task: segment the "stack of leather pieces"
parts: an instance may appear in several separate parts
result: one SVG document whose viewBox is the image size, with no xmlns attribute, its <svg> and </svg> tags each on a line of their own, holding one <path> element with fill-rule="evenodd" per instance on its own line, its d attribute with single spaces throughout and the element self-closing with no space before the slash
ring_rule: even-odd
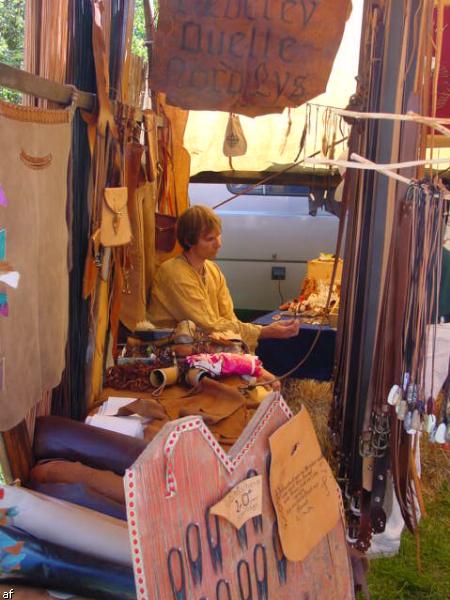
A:
<svg viewBox="0 0 450 600">
<path fill-rule="evenodd" d="M 37 462 L 32 469 L 28 489 L 14 486 L 3 486 L 0 490 L 0 515 L 2 522 L 0 533 L 0 567 L 7 581 L 12 585 L 18 581 L 15 567 L 19 567 L 20 581 L 36 586 L 51 587 L 88 597 L 115 599 L 135 598 L 122 478 L 126 468 L 132 464 L 146 446 L 144 441 L 90 426 L 73 420 L 50 416 L 37 419 L 34 441 L 34 454 Z"/>
<path fill-rule="evenodd" d="M 126 520 L 126 516 L 122 477 L 126 470 L 142 452 L 146 445 L 144 441 L 121 434 L 94 427 L 72 420 L 60 417 L 49 416 L 38 418 L 36 423 L 33 449 L 37 464 L 31 469 L 29 487 L 55 497 L 69 501 L 120 519 Z"/>
<path fill-rule="evenodd" d="M 263 387 L 259 386 L 248 391 L 244 394 L 238 389 L 246 385 L 239 376 L 231 376 L 223 378 L 219 381 L 206 377 L 202 378 L 196 389 L 192 391 L 181 385 L 174 385 L 166 388 L 161 395 L 155 399 L 150 392 L 139 392 L 139 398 L 134 402 L 119 410 L 119 415 L 136 414 L 151 419 L 144 431 L 144 439 L 148 444 L 167 422 L 191 415 L 200 415 L 218 442 L 223 448 L 228 450 L 237 440 L 255 412 L 267 392 Z M 135 393 L 125 390 L 117 390 L 110 388 L 105 388 L 102 393 L 102 399 L 106 400 L 109 396 L 129 397 Z"/>
</svg>

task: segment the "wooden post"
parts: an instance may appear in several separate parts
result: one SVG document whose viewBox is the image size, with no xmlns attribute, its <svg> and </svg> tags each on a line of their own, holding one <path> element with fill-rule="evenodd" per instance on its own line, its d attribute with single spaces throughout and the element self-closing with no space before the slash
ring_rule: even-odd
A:
<svg viewBox="0 0 450 600">
<path fill-rule="evenodd" d="M 10 475 L 12 479 L 19 479 L 22 481 L 28 481 L 30 469 L 34 462 L 31 444 L 29 435 L 25 419 L 14 428 L 2 434 L 6 455 L 9 465 Z"/>
</svg>

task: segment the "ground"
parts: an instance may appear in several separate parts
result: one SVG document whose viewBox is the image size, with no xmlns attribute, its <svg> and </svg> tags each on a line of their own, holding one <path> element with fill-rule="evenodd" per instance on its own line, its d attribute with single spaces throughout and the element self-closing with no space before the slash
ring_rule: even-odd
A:
<svg viewBox="0 0 450 600">
<path fill-rule="evenodd" d="M 405 531 L 402 536 L 400 551 L 396 557 L 372 560 L 369 567 L 368 582 L 371 600 L 450 600 L 450 517 L 450 452 L 443 450 L 442 446 L 430 444 L 424 435 L 421 446 L 423 491 L 427 514 L 422 520 L 416 537 Z M 295 413 L 303 403 L 311 414 L 324 454 L 330 451 L 327 423 L 332 391 L 331 382 L 318 382 L 311 380 L 299 380 L 289 379 L 283 386 L 283 395 Z"/>
</svg>

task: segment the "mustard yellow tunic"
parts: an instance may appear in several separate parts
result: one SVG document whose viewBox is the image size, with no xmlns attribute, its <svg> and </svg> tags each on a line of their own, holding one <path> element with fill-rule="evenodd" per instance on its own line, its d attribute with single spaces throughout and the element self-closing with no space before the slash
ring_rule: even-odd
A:
<svg viewBox="0 0 450 600">
<path fill-rule="evenodd" d="M 223 274 L 215 262 L 206 260 L 204 276 L 200 275 L 186 260 L 183 255 L 165 261 L 159 268 L 153 283 L 151 300 L 148 315 L 149 320 L 157 327 L 175 327 L 178 322 L 189 318 L 199 327 L 208 332 L 221 331 L 230 331 L 240 335 L 244 342 L 248 345 L 250 352 L 254 352 L 262 326 L 239 321 L 234 313 L 233 303 Z"/>
</svg>

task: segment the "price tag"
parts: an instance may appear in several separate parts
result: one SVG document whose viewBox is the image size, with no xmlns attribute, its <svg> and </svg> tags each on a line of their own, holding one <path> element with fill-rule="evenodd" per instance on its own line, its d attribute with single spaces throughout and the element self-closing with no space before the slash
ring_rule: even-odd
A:
<svg viewBox="0 0 450 600">
<path fill-rule="evenodd" d="M 301 411 L 287 423 L 279 428 L 269 439 L 272 457 L 270 471 L 270 490 L 277 516 L 280 539 L 284 554 L 291 561 L 302 561 L 336 525 L 340 517 L 340 493 L 336 482 L 328 464 L 322 455 L 312 422 L 304 406 Z"/>
<path fill-rule="evenodd" d="M 210 509 L 210 513 L 223 517 L 238 529 L 247 521 L 251 518 L 262 514 L 262 476 L 258 475 L 247 479 L 235 486 L 226 496 Z"/>
</svg>

